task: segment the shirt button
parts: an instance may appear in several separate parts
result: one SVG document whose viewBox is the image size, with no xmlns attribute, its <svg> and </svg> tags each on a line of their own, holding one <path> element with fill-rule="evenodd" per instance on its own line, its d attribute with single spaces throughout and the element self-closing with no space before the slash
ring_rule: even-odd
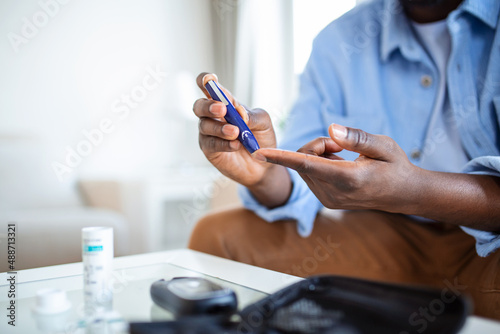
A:
<svg viewBox="0 0 500 334">
<path fill-rule="evenodd" d="M 422 154 L 422 152 L 418 149 L 413 149 L 410 154 L 410 157 L 414 160 L 419 160 Z"/>
<path fill-rule="evenodd" d="M 432 77 L 429 75 L 423 75 L 421 78 L 421 85 L 426 88 L 430 86 L 431 86 L 432 82 Z"/>
</svg>

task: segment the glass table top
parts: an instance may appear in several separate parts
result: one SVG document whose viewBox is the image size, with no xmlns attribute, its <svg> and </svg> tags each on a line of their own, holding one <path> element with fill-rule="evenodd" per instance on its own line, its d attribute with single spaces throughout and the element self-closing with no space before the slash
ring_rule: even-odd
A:
<svg viewBox="0 0 500 334">
<path fill-rule="evenodd" d="M 74 275 L 58 278 L 37 280 L 23 283 L 18 283 L 16 287 L 16 327 L 9 326 L 5 320 L 0 323 L 0 333 L 88 333 L 85 329 L 83 294 L 83 275 Z M 240 309 L 266 296 L 268 294 L 216 277 L 208 276 L 176 265 L 163 263 L 120 269 L 113 271 L 113 309 L 116 314 L 107 321 L 117 321 L 117 319 L 123 319 L 128 322 L 140 322 L 173 320 L 172 314 L 154 304 L 150 296 L 150 287 L 152 283 L 160 279 L 168 280 L 180 276 L 188 276 L 205 277 L 211 281 L 225 287 L 232 289 L 238 297 L 238 305 Z M 61 320 L 47 316 L 36 315 L 32 310 L 35 303 L 37 290 L 47 288 L 57 288 L 66 291 L 67 296 L 72 305 L 71 309 L 64 318 L 65 326 L 61 327 Z M 0 290 L 0 308 L 4 310 L 9 306 L 8 285 L 1 285 Z"/>
</svg>

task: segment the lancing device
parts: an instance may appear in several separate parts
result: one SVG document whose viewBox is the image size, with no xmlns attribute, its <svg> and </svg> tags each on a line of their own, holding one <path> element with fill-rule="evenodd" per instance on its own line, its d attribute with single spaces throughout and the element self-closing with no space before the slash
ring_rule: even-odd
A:
<svg viewBox="0 0 500 334">
<path fill-rule="evenodd" d="M 226 105 L 227 111 L 225 116 L 225 120 L 230 124 L 235 126 L 239 128 L 239 132 L 238 139 L 242 144 L 248 151 L 250 153 L 252 153 L 260 148 L 258 143 L 256 139 L 238 112 L 233 105 L 229 100 L 224 93 L 219 87 L 215 81 L 211 80 L 205 84 L 205 87 L 211 96 L 213 100 L 219 101 Z"/>
</svg>

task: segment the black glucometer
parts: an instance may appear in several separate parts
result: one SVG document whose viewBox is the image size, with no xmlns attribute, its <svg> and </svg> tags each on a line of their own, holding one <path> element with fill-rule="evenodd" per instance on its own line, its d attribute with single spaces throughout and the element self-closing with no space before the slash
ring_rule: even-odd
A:
<svg viewBox="0 0 500 334">
<path fill-rule="evenodd" d="M 150 289 L 150 293 L 153 300 L 157 305 L 171 312 L 177 317 L 200 315 L 219 316 L 228 317 L 237 311 L 237 297 L 233 290 L 226 288 L 200 277 L 177 277 L 167 281 L 162 279 L 153 283 Z"/>
</svg>

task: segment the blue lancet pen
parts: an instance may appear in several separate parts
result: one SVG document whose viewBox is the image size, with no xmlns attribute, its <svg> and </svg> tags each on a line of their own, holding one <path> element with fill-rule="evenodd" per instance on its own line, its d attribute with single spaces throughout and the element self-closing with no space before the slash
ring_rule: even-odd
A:
<svg viewBox="0 0 500 334">
<path fill-rule="evenodd" d="M 224 118 L 228 123 L 238 127 L 239 131 L 238 139 L 247 150 L 250 153 L 252 153 L 260 148 L 258 143 L 256 139 L 238 112 L 233 105 L 229 100 L 224 93 L 219 87 L 215 81 L 211 80 L 206 83 L 205 87 L 211 96 L 213 100 L 219 101 L 225 104 L 227 108 L 226 114 Z"/>
</svg>

